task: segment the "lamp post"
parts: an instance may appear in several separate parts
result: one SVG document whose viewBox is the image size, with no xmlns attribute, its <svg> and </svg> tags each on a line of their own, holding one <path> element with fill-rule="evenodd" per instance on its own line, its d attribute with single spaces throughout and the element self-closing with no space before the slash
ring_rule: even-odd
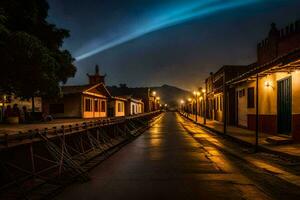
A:
<svg viewBox="0 0 300 200">
<path fill-rule="evenodd" d="M 159 107 L 160 101 L 160 97 L 158 97 L 160 96 L 156 97 L 157 102 L 156 106 L 157 104 L 157 107 Z M 158 108 L 157 109 L 158 111 Z"/>
<path fill-rule="evenodd" d="M 180 109 L 182 113 L 183 111 L 183 107 L 185 102 L 183 101 L 185 100 L 180 100 Z"/>
<path fill-rule="evenodd" d="M 188 98 L 188 103 L 189 101 L 188 108 L 188 113 L 189 115 L 192 111 L 192 107 L 191 105 L 192 103 L 192 99 L 190 98 Z"/>
<path fill-rule="evenodd" d="M 153 108 L 154 112 L 156 109 L 156 91 L 152 91 L 151 95 L 152 93 L 152 97 L 154 97 Z"/>
<path fill-rule="evenodd" d="M 0 115 L 0 124 L 2 122 L 4 117 L 3 118 L 4 114 L 4 94 L 2 97 L 2 101 L 0 103 L 1 112 Z"/>
<path fill-rule="evenodd" d="M 203 121 L 205 125 L 206 123 L 206 100 L 207 102 L 206 95 L 206 90 L 204 89 L 202 89 L 203 97 L 203 103 L 204 107 L 203 112 L 204 113 L 203 116 L 204 121 Z"/>
<path fill-rule="evenodd" d="M 195 113 L 195 120 L 197 123 L 197 116 L 198 114 L 197 109 L 198 105 L 197 107 L 198 103 L 198 97 L 200 96 L 200 92 L 194 91 L 194 93 L 193 93 L 195 97 L 195 104 L 196 102 L 195 108 L 196 106 Z"/>
</svg>

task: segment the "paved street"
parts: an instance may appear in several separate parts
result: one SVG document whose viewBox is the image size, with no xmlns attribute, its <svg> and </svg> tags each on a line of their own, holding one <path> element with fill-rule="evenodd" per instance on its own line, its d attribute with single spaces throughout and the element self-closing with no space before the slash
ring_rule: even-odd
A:
<svg viewBox="0 0 300 200">
<path fill-rule="evenodd" d="M 159 122 L 134 141 L 123 148 L 96 168 L 91 173 L 92 180 L 83 184 L 75 184 L 67 188 L 57 199 L 165 199 L 268 199 L 268 197 L 262 192 L 236 168 L 227 159 L 223 154 L 213 147 L 211 147 L 201 144 L 188 134 L 186 130 L 182 127 L 179 116 L 174 113 L 168 113 L 163 116 Z"/>
</svg>

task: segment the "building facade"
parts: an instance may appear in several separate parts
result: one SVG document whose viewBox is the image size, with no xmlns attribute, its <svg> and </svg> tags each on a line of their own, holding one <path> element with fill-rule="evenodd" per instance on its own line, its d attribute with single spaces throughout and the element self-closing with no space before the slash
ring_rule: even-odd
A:
<svg viewBox="0 0 300 200">
<path fill-rule="evenodd" d="M 140 99 L 136 99 L 131 97 L 127 97 L 126 109 L 126 113 L 127 117 L 129 115 L 134 115 L 144 113 L 144 104 L 142 100 Z"/>
<path fill-rule="evenodd" d="M 222 117 L 227 112 L 227 124 L 271 134 L 280 134 L 288 136 L 300 142 L 300 51 L 300 22 L 298 21 L 280 30 L 279 31 L 273 23 L 267 37 L 257 45 L 257 61 L 247 67 L 247 71 L 243 73 L 237 74 L 229 79 L 225 79 L 226 90 L 221 91 L 221 95 L 226 96 L 226 104 L 223 109 Z M 218 113 L 215 112 L 218 106 L 209 106 L 210 100 L 216 96 L 217 83 L 220 78 L 214 74 L 213 78 L 210 76 L 206 81 L 208 108 L 207 117 L 218 121 Z M 214 104 L 219 104 L 218 101 L 214 101 Z M 232 111 L 236 114 L 231 115 Z M 214 89 L 209 89 L 211 87 Z"/>
<path fill-rule="evenodd" d="M 109 100 L 109 117 L 121 117 L 125 116 L 125 106 L 127 102 L 127 99 L 120 97 L 111 97 Z"/>
<path fill-rule="evenodd" d="M 62 94 L 61 98 L 54 100 L 50 100 L 48 99 L 43 102 L 45 102 L 43 108 L 44 112 L 50 115 L 55 118 L 99 118 L 108 116 L 107 111 L 108 104 L 108 100 L 110 97 L 110 93 L 106 88 L 104 80 L 105 76 L 99 74 L 98 66 L 96 66 L 95 75 L 88 75 L 89 79 L 89 85 L 67 86 L 62 86 L 61 90 Z"/>
<path fill-rule="evenodd" d="M 207 109 L 206 114 L 208 119 L 215 120 L 220 122 L 224 122 L 224 105 L 225 107 L 224 98 L 224 89 L 228 90 L 228 97 L 227 95 L 228 102 L 235 102 L 235 98 L 236 98 L 235 94 L 234 89 L 229 88 L 225 88 L 226 82 L 244 73 L 249 70 L 250 66 L 234 65 L 226 65 L 222 67 L 215 73 L 210 73 L 210 76 L 206 79 L 205 83 L 206 93 L 206 99 L 204 98 L 200 101 L 200 105 L 203 104 L 202 101 L 206 100 Z M 227 114 L 229 119 L 229 124 L 235 124 L 235 109 L 233 104 L 227 104 L 228 108 Z"/>
<path fill-rule="evenodd" d="M 256 120 L 258 124 L 259 131 L 272 134 L 278 133 L 290 136 L 300 142 L 300 113 L 300 75 L 299 71 L 300 63 L 300 23 L 297 22 L 288 26 L 285 29 L 277 30 L 275 24 L 271 24 L 271 29 L 267 38 L 258 44 L 257 50 L 258 60 L 258 65 L 250 71 L 228 83 L 234 85 L 239 96 L 237 103 L 238 117 L 238 125 L 252 130 L 256 130 Z"/>
<path fill-rule="evenodd" d="M 152 95 L 150 89 L 148 88 L 132 88 L 128 87 L 124 84 L 120 84 L 120 86 L 119 87 L 115 86 L 108 87 L 108 89 L 113 96 L 124 97 L 126 98 L 130 96 L 132 99 L 141 100 L 143 104 L 142 105 L 142 112 L 148 112 L 155 111 L 157 108 L 157 101 L 156 97 Z"/>
</svg>

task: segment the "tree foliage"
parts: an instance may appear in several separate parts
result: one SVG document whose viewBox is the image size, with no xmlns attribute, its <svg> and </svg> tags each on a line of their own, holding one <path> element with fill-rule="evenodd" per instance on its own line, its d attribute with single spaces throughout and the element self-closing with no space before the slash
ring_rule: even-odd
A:
<svg viewBox="0 0 300 200">
<path fill-rule="evenodd" d="M 62 49 L 63 40 L 69 36 L 69 31 L 57 27 L 53 24 L 46 22 L 49 7 L 46 0 L 1 0 L 0 3 L 0 89 L 6 93 L 13 93 L 20 97 L 29 98 L 37 95 L 42 96 L 55 96 L 59 94 L 59 83 L 66 82 L 68 78 L 75 75 L 76 69 L 73 64 L 74 60 L 70 53 L 66 50 Z"/>
</svg>

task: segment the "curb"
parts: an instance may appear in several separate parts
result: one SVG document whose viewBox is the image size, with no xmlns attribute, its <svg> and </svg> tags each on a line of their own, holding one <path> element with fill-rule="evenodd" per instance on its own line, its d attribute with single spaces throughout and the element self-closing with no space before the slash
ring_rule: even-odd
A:
<svg viewBox="0 0 300 200">
<path fill-rule="evenodd" d="M 231 135 L 225 134 L 224 133 L 197 122 L 196 122 L 190 118 L 187 117 L 181 113 L 179 113 L 180 115 L 189 120 L 195 124 L 200 126 L 209 131 L 219 135 L 220 136 L 224 138 L 227 138 L 235 142 L 247 147 L 251 147 L 254 148 L 255 146 L 255 145 L 249 142 L 242 140 Z M 283 158 L 300 162 L 300 156 L 288 154 L 288 153 L 277 151 L 261 145 L 259 145 L 258 148 L 259 151 L 276 155 Z"/>
</svg>

